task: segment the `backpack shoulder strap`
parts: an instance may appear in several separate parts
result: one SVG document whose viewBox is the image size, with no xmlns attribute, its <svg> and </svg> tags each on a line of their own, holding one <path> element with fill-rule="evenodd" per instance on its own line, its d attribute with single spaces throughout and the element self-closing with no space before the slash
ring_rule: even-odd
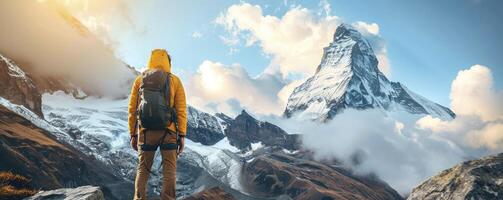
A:
<svg viewBox="0 0 503 200">
<path fill-rule="evenodd" d="M 171 73 L 167 72 L 166 73 L 165 93 L 165 97 L 169 108 L 170 107 L 171 107 L 170 91 L 170 87 Z"/>
</svg>

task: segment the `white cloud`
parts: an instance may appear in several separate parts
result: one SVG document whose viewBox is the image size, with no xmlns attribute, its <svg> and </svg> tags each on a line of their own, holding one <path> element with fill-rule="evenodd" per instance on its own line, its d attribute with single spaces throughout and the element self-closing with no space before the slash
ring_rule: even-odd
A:
<svg viewBox="0 0 503 200">
<path fill-rule="evenodd" d="M 288 102 L 288 99 L 296 87 L 300 86 L 303 83 L 308 79 L 302 79 L 300 80 L 295 80 L 286 85 L 278 92 L 277 97 L 279 98 L 280 106 L 285 109 Z"/>
<path fill-rule="evenodd" d="M 342 22 L 339 17 L 330 15 L 331 9 L 327 1 L 321 1 L 319 10 L 317 15 L 313 15 L 311 10 L 298 6 L 290 8 L 283 16 L 279 17 L 264 14 L 260 6 L 246 3 L 237 4 L 231 6 L 215 20 L 216 23 L 224 26 L 230 35 L 222 37 L 223 42 L 228 45 L 238 45 L 240 40 L 246 41 L 246 46 L 258 43 L 261 47 L 264 53 L 273 57 L 269 66 L 265 71 L 267 73 L 280 73 L 285 77 L 294 74 L 299 74 L 305 77 L 312 75 L 320 61 L 323 51 L 323 47 L 327 46 L 332 40 L 336 27 Z M 365 37 L 367 37 L 373 46 L 379 61 L 379 68 L 388 76 L 391 71 L 384 41 L 379 34 L 379 26 L 375 23 L 357 22 L 353 24 Z"/>
<path fill-rule="evenodd" d="M 133 4 L 134 0 L 109 0 L 105 1 L 99 0 L 52 0 L 47 3 L 55 3 L 65 8 L 70 14 L 81 22 L 102 41 L 113 48 L 117 48 L 120 41 L 120 37 L 125 37 L 131 34 L 140 34 L 143 30 L 139 27 L 139 23 L 135 22 L 134 18 L 136 13 L 132 13 L 136 10 L 129 7 Z"/>
<path fill-rule="evenodd" d="M 223 26 L 227 30 L 228 35 L 219 36 L 222 42 L 230 47 L 229 55 L 239 51 L 238 46 L 242 45 L 246 47 L 256 44 L 260 45 L 263 53 L 272 59 L 269 65 L 262 74 L 279 75 L 289 83 L 276 93 L 266 95 L 270 97 L 278 97 L 274 100 L 281 109 L 273 109 L 267 114 L 282 114 L 277 110 L 282 110 L 286 105 L 289 96 L 296 86 L 300 85 L 305 79 L 313 74 L 322 57 L 323 50 L 332 40 L 336 28 L 341 22 L 339 17 L 330 15 L 331 10 L 329 2 L 323 1 L 319 4 L 318 15 L 313 15 L 312 11 L 298 6 L 291 7 L 283 16 L 279 17 L 264 14 L 261 6 L 244 3 L 233 5 L 215 19 L 215 23 Z M 373 47 L 379 62 L 379 67 L 388 77 L 391 72 L 384 41 L 379 34 L 379 26 L 375 23 L 356 22 L 352 25 L 361 32 L 363 36 L 367 38 Z M 235 96 L 234 99 L 240 100 L 242 98 Z"/>
<path fill-rule="evenodd" d="M 379 33 L 379 25 L 375 23 L 368 23 L 360 21 L 356 22 L 351 25 L 353 26 L 358 30 L 364 34 L 368 35 L 369 34 L 374 35 L 378 35 Z"/>
<path fill-rule="evenodd" d="M 501 91 L 494 90 L 490 71 L 487 67 L 476 65 L 469 69 L 460 71 L 458 75 L 452 84 L 451 95 L 453 110 L 457 115 L 454 120 L 446 121 L 428 116 L 413 115 L 408 113 L 396 113 L 384 114 L 377 110 L 358 111 L 349 109 L 339 114 L 332 120 L 326 123 L 318 123 L 295 118 L 285 119 L 270 116 L 262 117 L 266 120 L 278 125 L 290 133 L 303 133 L 303 143 L 305 148 L 313 150 L 317 159 L 338 159 L 344 164 L 358 173 L 368 174 L 373 173 L 404 195 L 410 193 L 411 189 L 430 177 L 468 158 L 475 158 L 503 151 L 503 127 L 502 112 Z"/>
<path fill-rule="evenodd" d="M 496 91 L 493 87 L 492 76 L 489 68 L 481 65 L 474 65 L 469 69 L 460 71 L 451 86 L 451 107 L 458 117 L 451 121 L 445 121 L 427 116 L 417 121 L 417 126 L 422 129 L 431 131 L 437 134 L 448 138 L 470 148 L 482 148 L 492 152 L 496 152 L 503 151 L 503 101 L 503 91 Z"/>
<path fill-rule="evenodd" d="M 230 115 L 238 113 L 242 107 L 259 114 L 281 114 L 284 108 L 276 95 L 285 84 L 280 77 L 268 74 L 263 74 L 254 78 L 250 77 L 243 67 L 237 64 L 226 66 L 221 63 L 205 60 L 199 67 L 197 72 L 189 76 L 187 87 L 188 96 L 188 100 L 190 104 L 203 110 L 210 112 L 223 112 Z"/>
<path fill-rule="evenodd" d="M 199 31 L 194 31 L 191 36 L 191 37 L 196 38 L 201 38 L 203 36 L 202 33 L 198 32 Z"/>
<path fill-rule="evenodd" d="M 34 1 L 0 1 L 0 7 L 2 30 L 0 34 L 0 52 L 19 63 L 27 71 L 41 76 L 58 77 L 63 77 L 89 94 L 104 96 L 122 97 L 127 95 L 130 90 L 129 82 L 136 78 L 134 74 L 121 60 L 117 59 L 113 52 L 99 40 L 88 32 L 86 28 L 77 22 L 73 18 L 62 11 L 56 12 L 51 6 L 51 2 L 41 3 Z M 46 24 L 50 24 L 50 28 L 47 28 Z"/>
<path fill-rule="evenodd" d="M 350 168 L 357 173 L 362 175 L 373 174 L 388 183 L 402 195 L 408 195 L 413 187 L 442 170 L 446 169 L 463 160 L 465 154 L 455 143 L 432 134 L 424 133 L 415 128 L 414 123 L 418 116 L 402 112 L 399 117 L 390 117 L 378 110 L 367 110 L 363 111 L 348 109 L 327 123 L 321 123 L 295 118 L 288 119 L 268 118 L 267 120 L 282 127 L 290 133 L 302 133 L 302 139 L 304 147 L 314 151 L 315 159 L 326 160 L 336 159 L 342 162 L 345 167 Z"/>
<path fill-rule="evenodd" d="M 485 121 L 498 120 L 503 120 L 503 91 L 497 91 L 493 89 L 493 84 L 492 75 L 490 69 L 487 67 L 479 65 L 474 65 L 469 69 L 460 71 L 452 84 L 452 89 L 450 97 L 451 99 L 451 106 L 455 113 L 462 115 L 476 115 L 481 117 Z"/>
<path fill-rule="evenodd" d="M 488 148 L 497 152 L 503 151 L 503 121 L 498 123 L 488 123 L 483 129 L 477 130 L 471 130 L 466 136 L 466 140 L 472 147 L 479 148 Z"/>
<path fill-rule="evenodd" d="M 265 54 L 272 55 L 272 60 L 269 67 L 265 72 L 272 73 L 279 72 L 285 77 L 291 74 L 301 74 L 305 76 L 311 75 L 315 70 L 317 65 L 320 61 L 323 51 L 323 47 L 328 45 L 331 40 L 337 26 L 341 23 L 338 17 L 334 16 L 316 17 L 311 15 L 311 11 L 305 8 L 297 7 L 292 8 L 280 18 L 269 15 L 264 15 L 260 6 L 244 3 L 230 6 L 225 13 L 223 13 L 216 19 L 216 23 L 224 26 L 230 34 L 225 41 L 245 40 L 247 45 L 251 45 L 258 42 Z"/>
<path fill-rule="evenodd" d="M 319 8 L 320 8 L 318 12 L 318 16 L 319 15 L 329 16 L 331 12 L 331 7 L 330 3 L 326 0 L 321 0 L 319 3 Z"/>
<path fill-rule="evenodd" d="M 352 26 L 356 28 L 365 38 L 367 38 L 370 43 L 379 62 L 378 67 L 387 77 L 391 76 L 391 66 L 389 61 L 385 42 L 383 38 L 379 34 L 380 28 L 378 24 L 374 23 L 368 23 L 359 21 L 352 24 Z"/>
</svg>

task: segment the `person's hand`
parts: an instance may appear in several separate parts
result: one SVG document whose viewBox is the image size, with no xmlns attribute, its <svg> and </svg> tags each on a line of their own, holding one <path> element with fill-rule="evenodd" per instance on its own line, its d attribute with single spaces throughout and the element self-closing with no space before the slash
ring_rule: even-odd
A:
<svg viewBox="0 0 503 200">
<path fill-rule="evenodd" d="M 137 136 L 133 136 L 132 138 L 131 136 L 130 143 L 132 148 L 136 151 L 138 150 L 137 142 L 138 140 L 137 141 Z"/>
<path fill-rule="evenodd" d="M 185 145 L 185 137 L 180 137 L 180 142 L 178 148 L 178 155 L 179 155 L 183 152 Z"/>
</svg>

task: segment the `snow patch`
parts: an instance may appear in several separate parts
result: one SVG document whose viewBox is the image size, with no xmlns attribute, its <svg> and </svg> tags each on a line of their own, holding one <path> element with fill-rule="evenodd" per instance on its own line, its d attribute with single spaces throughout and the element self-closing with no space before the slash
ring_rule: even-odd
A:
<svg viewBox="0 0 503 200">
<path fill-rule="evenodd" d="M 484 185 L 484 190 L 489 193 L 497 197 L 498 197 L 499 193 L 494 191 L 489 187 L 486 185 Z"/>
<path fill-rule="evenodd" d="M 116 100 L 103 98 L 91 97 L 84 99 L 77 99 L 70 95 L 66 94 L 61 91 L 50 94 L 46 93 L 42 95 L 43 111 L 44 115 L 49 121 L 58 120 L 64 120 L 65 123 L 74 127 L 81 131 L 94 136 L 103 142 L 110 145 L 111 150 L 114 151 L 127 147 L 129 143 L 129 134 L 127 124 L 127 111 L 128 99 Z M 82 142 L 87 143 L 83 137 Z"/>
<path fill-rule="evenodd" d="M 211 146 L 218 149 L 222 149 L 228 150 L 234 153 L 236 153 L 240 151 L 239 149 L 234 146 L 231 145 L 227 137 L 222 138 L 220 141 L 213 145 Z"/>
<path fill-rule="evenodd" d="M 40 117 L 24 106 L 15 104 L 2 97 L 0 97 L 0 104 L 4 106 L 8 109 L 17 114 L 28 120 L 36 126 L 45 130 L 51 133 L 55 136 L 56 136 L 58 140 L 66 141 L 70 139 L 67 134 L 64 133 L 64 132 L 57 128 L 53 126 L 48 122 Z"/>
<path fill-rule="evenodd" d="M 230 187 L 239 191 L 243 191 L 243 188 L 240 182 L 241 170 L 241 162 L 240 158 L 233 153 L 226 149 L 226 145 L 217 145 L 218 143 L 212 146 L 206 146 L 199 143 L 194 142 L 186 138 L 186 146 L 188 151 L 198 154 L 200 156 L 199 165 L 204 168 L 207 172 L 215 178 L 225 183 L 229 184 Z M 225 147 L 222 149 L 217 147 Z"/>
<path fill-rule="evenodd" d="M 27 76 L 25 72 L 21 69 L 10 59 L 0 54 L 0 60 L 3 60 L 7 65 L 9 72 L 8 71 L 9 76 L 22 79 L 31 87 L 33 88 L 35 87 L 31 79 Z"/>
</svg>

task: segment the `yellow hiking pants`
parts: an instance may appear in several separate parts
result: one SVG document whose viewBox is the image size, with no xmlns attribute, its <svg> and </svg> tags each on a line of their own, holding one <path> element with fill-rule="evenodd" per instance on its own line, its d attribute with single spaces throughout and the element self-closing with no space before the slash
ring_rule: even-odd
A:
<svg viewBox="0 0 503 200">
<path fill-rule="evenodd" d="M 164 134 L 164 131 L 147 131 L 146 140 L 146 144 L 144 137 L 145 131 L 141 131 L 138 136 L 138 149 L 139 157 L 137 171 L 135 182 L 135 187 L 134 200 L 143 200 L 147 199 L 146 188 L 151 170 L 155 154 L 155 151 L 145 151 L 141 150 L 141 144 L 156 145 L 161 140 Z M 162 175 L 163 173 L 162 183 L 161 200 L 167 200 L 176 199 L 176 192 L 175 188 L 176 184 L 176 167 L 177 155 L 176 150 L 161 150 L 162 160 Z M 162 144 L 176 143 L 176 134 L 170 133 L 168 131 Z"/>
</svg>

